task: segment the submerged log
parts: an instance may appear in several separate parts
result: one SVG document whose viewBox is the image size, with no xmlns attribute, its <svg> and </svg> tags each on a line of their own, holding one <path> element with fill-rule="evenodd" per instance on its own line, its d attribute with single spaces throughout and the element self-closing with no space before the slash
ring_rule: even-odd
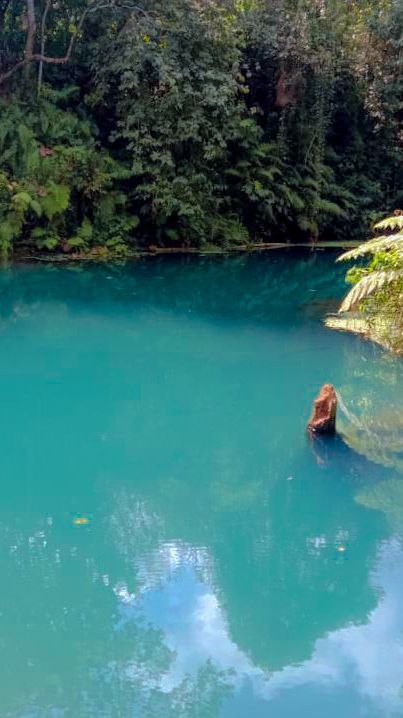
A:
<svg viewBox="0 0 403 718">
<path fill-rule="evenodd" d="M 337 394 L 332 384 L 325 384 L 320 391 L 319 395 L 315 401 L 312 415 L 308 425 L 308 432 L 311 434 L 318 434 L 332 436 L 336 435 Z"/>
</svg>

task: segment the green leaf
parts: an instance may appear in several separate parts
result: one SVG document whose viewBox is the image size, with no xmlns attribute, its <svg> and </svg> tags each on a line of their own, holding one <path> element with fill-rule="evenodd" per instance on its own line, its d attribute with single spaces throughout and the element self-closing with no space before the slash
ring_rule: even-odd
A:
<svg viewBox="0 0 403 718">
<path fill-rule="evenodd" d="M 45 214 L 50 221 L 55 215 L 63 213 L 69 207 L 70 193 L 70 189 L 65 185 L 56 184 L 55 182 L 51 181 L 46 185 L 46 195 L 40 199 L 40 203 Z"/>
<path fill-rule="evenodd" d="M 35 213 L 38 217 L 41 217 L 42 213 L 42 208 L 39 202 L 35 199 L 31 199 L 30 206 Z"/>
</svg>

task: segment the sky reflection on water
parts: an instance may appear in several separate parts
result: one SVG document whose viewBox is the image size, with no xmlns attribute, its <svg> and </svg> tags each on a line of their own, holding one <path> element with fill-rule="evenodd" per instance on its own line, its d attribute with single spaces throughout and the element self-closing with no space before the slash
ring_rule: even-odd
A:
<svg viewBox="0 0 403 718">
<path fill-rule="evenodd" d="M 331 255 L 278 255 L 204 261 L 141 262 L 122 268 L 15 268 L 0 273 L 2 351 L 0 355 L 2 495 L 0 505 L 0 718 L 287 718 L 385 718 L 403 715 L 401 688 L 403 681 L 403 583 L 401 446 L 400 413 L 403 366 L 360 340 L 328 331 L 320 324 L 323 311 L 343 293 L 342 270 Z M 349 440 L 314 447 L 306 439 L 305 426 L 313 398 L 322 382 L 333 380 L 348 410 L 341 427 Z"/>
<path fill-rule="evenodd" d="M 189 547 L 173 543 L 161 546 L 153 558 L 159 566 L 156 575 L 160 573 L 162 563 L 166 565 L 166 576 L 159 575 L 159 585 L 137 595 L 131 594 L 121 585 L 114 588 L 120 605 L 119 618 L 114 630 L 123 630 L 131 621 L 149 624 L 162 631 L 164 642 L 174 657 L 168 671 L 161 675 L 153 687 L 165 693 L 174 692 L 190 675 L 194 677 L 207 662 L 212 661 L 219 671 L 224 673 L 225 683 L 239 694 L 246 693 L 250 710 L 254 705 L 259 714 L 262 702 L 275 704 L 276 716 L 290 716 L 299 699 L 297 693 L 306 693 L 310 686 L 315 686 L 315 704 L 319 696 L 323 710 L 333 716 L 343 707 L 343 715 L 403 715 L 402 689 L 403 678 L 403 549 L 400 538 L 394 537 L 380 546 L 378 558 L 370 579 L 379 596 L 379 602 L 364 624 L 347 626 L 317 639 L 312 656 L 301 664 L 286 666 L 280 671 L 266 671 L 253 664 L 249 656 L 231 640 L 225 615 L 211 586 L 199 579 L 200 570 L 208 573 L 209 558 L 203 549 L 193 550 Z M 125 670 L 128 680 L 139 675 L 138 665 L 128 663 Z M 232 708 L 223 705 L 223 715 L 238 715 L 233 697 L 227 699 Z M 344 699 L 347 694 L 355 706 L 345 711 Z M 354 700 L 356 692 L 360 699 Z"/>
</svg>

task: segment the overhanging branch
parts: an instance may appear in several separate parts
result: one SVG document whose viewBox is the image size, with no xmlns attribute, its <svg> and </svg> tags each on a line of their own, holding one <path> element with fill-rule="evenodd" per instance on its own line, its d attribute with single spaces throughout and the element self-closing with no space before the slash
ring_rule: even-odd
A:
<svg viewBox="0 0 403 718">
<path fill-rule="evenodd" d="M 82 13 L 76 28 L 71 36 L 65 56 L 57 57 L 48 56 L 44 54 L 45 44 L 45 28 L 47 16 L 50 8 L 51 0 L 47 0 L 43 16 L 41 22 L 41 53 L 35 53 L 34 49 L 36 29 L 35 4 L 35 0 L 26 0 L 27 14 L 27 32 L 24 58 L 15 64 L 11 69 L 4 73 L 0 74 L 0 86 L 10 78 L 23 67 L 28 67 L 31 62 L 39 62 L 40 66 L 38 84 L 39 89 L 42 80 L 43 64 L 63 65 L 69 62 L 73 51 L 76 40 L 82 29 L 87 15 L 103 9 L 124 9 L 143 14 L 148 17 L 147 12 L 140 6 L 126 2 L 119 2 L 119 0 L 96 0 L 90 3 Z"/>
</svg>

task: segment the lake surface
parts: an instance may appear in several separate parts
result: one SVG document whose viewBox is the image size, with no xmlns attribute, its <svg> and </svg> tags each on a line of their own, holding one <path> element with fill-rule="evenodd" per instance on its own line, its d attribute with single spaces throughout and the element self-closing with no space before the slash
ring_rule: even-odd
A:
<svg viewBox="0 0 403 718">
<path fill-rule="evenodd" d="M 18 266 L 0 271 L 1 500 L 0 505 L 0 718 L 323 718 L 382 718 L 403 715 L 403 363 L 356 337 L 327 331 L 321 320 L 344 293 L 344 267 L 335 266 L 333 253 L 269 253 L 260 256 L 146 259 L 124 266 Z M 340 426 L 345 439 L 310 443 L 304 431 L 314 397 L 325 381 L 333 381 L 341 396 Z"/>
</svg>

